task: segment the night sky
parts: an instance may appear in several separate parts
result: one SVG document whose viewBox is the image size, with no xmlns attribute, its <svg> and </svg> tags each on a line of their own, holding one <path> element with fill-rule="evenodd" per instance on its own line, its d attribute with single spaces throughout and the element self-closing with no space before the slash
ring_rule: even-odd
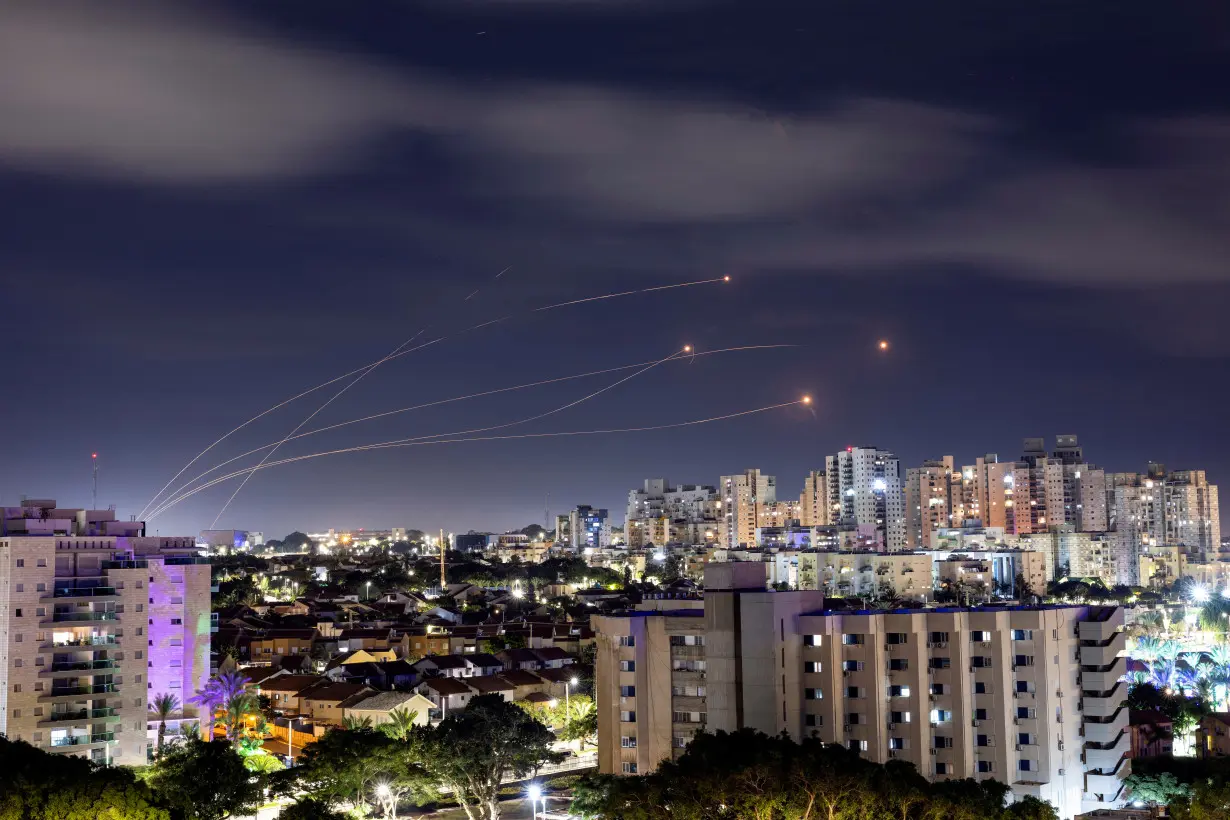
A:
<svg viewBox="0 0 1230 820">
<path fill-rule="evenodd" d="M 0 410 L 0 504 L 25 494 L 89 504 L 91 451 L 100 452 L 100 502 L 132 515 L 192 456 L 234 425 L 300 391 L 382 357 L 423 328 L 422 342 L 509 314 L 508 321 L 442 341 L 377 368 L 303 428 L 519 383 L 663 358 L 689 342 L 702 350 L 754 344 L 795 345 L 670 362 L 554 416 L 500 431 L 509 434 L 669 424 L 815 396 L 814 413 L 801 406 L 690 428 L 631 434 L 445 444 L 324 457 L 257 472 L 217 525 L 262 530 L 270 537 L 333 526 L 505 529 L 542 521 L 545 493 L 553 515 L 580 502 L 609 507 L 620 522 L 627 491 L 648 476 L 701 484 L 754 465 L 778 476 L 780 495 L 797 495 L 805 472 L 848 443 L 893 448 L 908 466 L 941 455 L 1018 457 L 1023 436 L 1078 433 L 1090 461 L 1112 470 L 1142 469 L 1153 459 L 1230 484 L 1225 417 L 1230 336 L 1230 6 L 1219 2 L 891 1 L 525 0 L 298 3 L 10 3 L 0 26 L 0 345 L 6 363 Z M 554 409 L 623 378 L 627 371 L 407 413 L 286 443 L 274 459 L 399 438 L 505 424 Z M 220 445 L 181 478 L 286 435 L 345 381 L 272 413 Z M 163 534 L 192 534 L 210 525 L 237 481 L 196 494 L 150 524 Z M 541 304 L 727 275 L 734 281 L 607 300 L 530 315 Z"/>
</svg>

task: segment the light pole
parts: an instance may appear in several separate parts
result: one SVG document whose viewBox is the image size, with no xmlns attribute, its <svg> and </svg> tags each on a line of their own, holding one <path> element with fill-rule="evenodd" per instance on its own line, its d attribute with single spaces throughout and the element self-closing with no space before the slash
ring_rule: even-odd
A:
<svg viewBox="0 0 1230 820">
<path fill-rule="evenodd" d="M 531 802 L 532 810 L 532 820 L 538 820 L 538 813 L 537 806 L 540 799 L 542 799 L 542 789 L 536 784 L 531 784 L 527 790 L 527 794 Z M 544 809 L 545 814 L 545 799 L 543 799 Z"/>
<path fill-rule="evenodd" d="M 578 684 L 578 678 L 574 676 L 566 682 L 566 695 L 565 718 L 565 727 L 566 727 L 570 718 L 570 690 L 572 686 Z"/>
<path fill-rule="evenodd" d="M 366 599 L 370 601 L 370 590 L 371 582 L 367 580 L 366 585 Z"/>
</svg>

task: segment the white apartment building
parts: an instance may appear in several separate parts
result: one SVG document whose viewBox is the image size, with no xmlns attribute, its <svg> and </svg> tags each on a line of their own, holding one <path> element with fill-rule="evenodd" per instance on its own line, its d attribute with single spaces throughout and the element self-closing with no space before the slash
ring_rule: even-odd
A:
<svg viewBox="0 0 1230 820">
<path fill-rule="evenodd" d="M 1010 530 L 1016 534 L 1042 533 L 1065 524 L 1080 532 L 1103 532 L 1107 530 L 1106 481 L 1104 471 L 1085 462 L 1076 436 L 1062 435 L 1057 437 L 1057 449 L 1048 457 L 1042 438 L 1025 439 L 1023 458 L 1014 466 L 1012 483 L 1014 491 L 1013 520 Z"/>
<path fill-rule="evenodd" d="M 195 708 L 187 702 L 209 679 L 209 641 L 213 626 L 210 610 L 210 566 L 199 556 L 194 538 L 146 537 L 144 523 L 116 521 L 114 510 L 65 509 L 50 500 L 27 500 L 17 507 L 0 508 L 0 734 L 26 741 L 49 752 L 85 756 L 99 762 L 132 765 L 145 764 L 156 730 L 149 701 L 163 693 L 175 695 L 183 705 L 170 724 L 197 720 Z"/>
<path fill-rule="evenodd" d="M 840 510 L 838 522 L 873 527 L 879 535 L 883 547 L 889 551 L 906 550 L 905 500 L 899 461 L 892 453 L 872 447 L 851 447 L 826 459 L 827 486 L 831 508 Z"/>
<path fill-rule="evenodd" d="M 1122 804 L 1122 780 L 1130 773 L 1128 715 L 1123 705 L 1126 637 L 1120 608 L 1076 606 L 917 609 L 853 612 L 825 610 L 822 592 L 765 592 L 763 567 L 755 564 L 709 564 L 703 610 L 661 610 L 595 618 L 600 772 L 634 774 L 650 773 L 662 760 L 678 755 L 698 729 L 730 731 L 745 727 L 798 738 L 810 735 L 848 747 L 877 762 L 908 760 L 928 779 L 976 778 L 1006 781 L 1015 796 L 1031 795 L 1052 802 L 1065 820 L 1083 811 Z"/>
<path fill-rule="evenodd" d="M 960 521 L 954 521 L 954 502 L 958 509 L 963 508 L 961 474 L 954 471 L 954 461 L 952 456 L 946 456 L 939 460 L 925 462 L 921 467 L 910 468 L 906 471 L 905 492 L 906 514 L 906 547 L 911 550 L 930 547 L 933 532 L 959 525 Z"/>
<path fill-rule="evenodd" d="M 719 497 L 716 488 L 710 485 L 688 485 L 670 486 L 666 478 L 647 479 L 641 488 L 629 492 L 625 522 L 625 534 L 630 548 L 641 548 L 649 544 L 660 546 L 674 542 L 694 544 L 715 542 L 721 528 Z"/>
<path fill-rule="evenodd" d="M 776 503 L 776 477 L 762 474 L 759 469 L 750 469 L 740 474 L 721 477 L 719 487 L 723 528 L 720 542 L 723 547 L 755 546 L 755 531 L 760 524 L 763 508 Z"/>
</svg>

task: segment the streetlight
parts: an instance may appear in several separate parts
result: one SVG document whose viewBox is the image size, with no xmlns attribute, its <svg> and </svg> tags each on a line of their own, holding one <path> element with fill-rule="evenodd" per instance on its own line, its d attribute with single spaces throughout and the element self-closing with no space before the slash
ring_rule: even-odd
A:
<svg viewBox="0 0 1230 820">
<path fill-rule="evenodd" d="M 570 691 L 571 687 L 578 684 L 578 678 L 574 676 L 566 682 L 566 695 L 565 718 L 565 727 L 570 717 Z"/>
<path fill-rule="evenodd" d="M 541 798 L 545 814 L 545 800 L 542 796 L 542 791 L 540 786 L 536 784 L 531 784 L 527 790 L 527 795 L 531 802 L 533 820 L 538 820 L 538 815 L 537 804 Z"/>
<path fill-rule="evenodd" d="M 366 585 L 366 597 L 370 602 L 370 590 L 371 582 L 367 580 Z"/>
</svg>

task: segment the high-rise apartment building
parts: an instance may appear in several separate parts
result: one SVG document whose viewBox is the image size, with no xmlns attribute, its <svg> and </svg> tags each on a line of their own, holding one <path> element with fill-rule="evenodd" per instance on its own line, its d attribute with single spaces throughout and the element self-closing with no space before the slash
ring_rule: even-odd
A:
<svg viewBox="0 0 1230 820">
<path fill-rule="evenodd" d="M 572 549 L 578 551 L 588 548 L 597 549 L 605 548 L 611 546 L 611 526 L 607 509 L 594 509 L 587 505 L 580 505 L 569 513 L 568 530 Z"/>
<path fill-rule="evenodd" d="M 799 503 L 800 515 L 800 523 L 806 527 L 826 526 L 832 523 L 832 513 L 828 490 L 826 473 L 822 471 L 811 471 L 805 479 Z"/>
<path fill-rule="evenodd" d="M 719 487 L 723 527 L 721 545 L 727 548 L 742 546 L 755 546 L 755 530 L 761 525 L 764 508 L 776 502 L 776 477 L 763 474 L 757 469 L 750 469 L 740 474 L 721 477 Z"/>
<path fill-rule="evenodd" d="M 59 509 L 53 500 L 26 500 L 19 506 L 0 509 L 0 734 L 26 741 L 49 752 L 85 756 L 102 763 L 145 764 L 156 729 L 149 703 L 159 694 L 173 694 L 183 705 L 172 723 L 197 720 L 195 708 L 188 701 L 209 679 L 210 605 L 210 566 L 199 556 L 194 538 L 146 537 L 144 523 L 116 521 L 114 510 Z"/>
<path fill-rule="evenodd" d="M 962 508 L 962 485 L 959 473 L 954 475 L 953 456 L 946 456 L 940 460 L 924 462 L 923 466 L 907 469 L 905 485 L 906 515 L 906 548 L 911 549 L 932 549 L 932 536 L 941 530 L 957 526 L 959 522 L 954 523 L 954 501 L 957 508 Z"/>
<path fill-rule="evenodd" d="M 840 743 L 877 762 L 908 760 L 928 779 L 996 779 L 1008 783 L 1016 797 L 1030 795 L 1050 801 L 1066 819 L 1084 810 L 1118 805 L 1123 799 L 1122 779 L 1130 773 L 1127 710 L 1122 707 L 1125 639 L 1123 610 L 1113 607 L 1070 606 L 916 609 L 870 612 L 825 610 L 822 592 L 766 592 L 763 564 L 709 564 L 703 610 L 643 611 L 595 618 L 600 772 L 642 774 L 681 752 L 696 731 L 747 728 Z"/>
<path fill-rule="evenodd" d="M 708 543 L 714 541 L 720 524 L 717 488 L 710 485 L 688 485 L 670 486 L 667 479 L 647 479 L 641 488 L 629 492 L 625 522 L 625 530 L 629 547 L 638 548 L 651 543 L 660 546 L 671 541 L 690 543 Z M 669 540 L 656 540 L 662 536 Z"/>
<path fill-rule="evenodd" d="M 892 453 L 872 447 L 851 447 L 826 459 L 826 473 L 830 504 L 839 515 L 834 522 L 866 528 L 876 534 L 882 547 L 890 551 L 898 551 L 906 548 L 905 500 L 899 461 Z"/>
<path fill-rule="evenodd" d="M 1107 530 L 1106 483 L 1104 470 L 1085 462 L 1076 436 L 1062 435 L 1057 437 L 1057 449 L 1048 456 L 1042 438 L 1025 439 L 1025 454 L 1013 467 L 1013 519 L 1010 531 L 1017 535 L 1040 533 L 1067 525 L 1080 532 L 1099 532 Z"/>
<path fill-rule="evenodd" d="M 1205 560 L 1219 551 L 1221 539 L 1218 488 L 1208 482 L 1204 470 L 1167 472 L 1162 464 L 1150 463 L 1146 474 L 1114 473 L 1107 477 L 1106 494 L 1115 564 L 1125 583 L 1145 583 L 1138 575 L 1141 554 L 1146 548 L 1170 545 L 1181 547 Z"/>
</svg>

